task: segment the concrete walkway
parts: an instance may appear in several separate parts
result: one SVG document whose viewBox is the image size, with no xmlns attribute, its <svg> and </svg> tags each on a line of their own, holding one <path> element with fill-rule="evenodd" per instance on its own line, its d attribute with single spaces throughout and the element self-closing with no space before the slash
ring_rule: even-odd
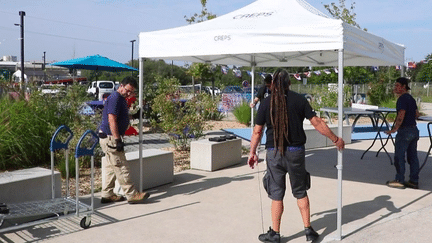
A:
<svg viewBox="0 0 432 243">
<path fill-rule="evenodd" d="M 246 165 L 246 156 L 239 165 L 213 172 L 187 170 L 175 174 L 174 183 L 152 189 L 152 195 L 146 204 L 130 205 L 124 202 L 101 206 L 99 202 L 100 195 L 96 194 L 96 211 L 92 216 L 92 223 L 89 229 L 84 230 L 79 227 L 80 218 L 72 217 L 11 232 L 0 235 L 0 242 L 32 242 L 40 240 L 47 242 L 174 242 L 178 243 L 205 242 L 223 243 L 240 242 L 258 242 L 257 237 L 262 231 L 266 231 L 271 224 L 270 213 L 270 201 L 263 190 L 261 181 L 266 163 L 262 162 L 253 170 Z M 378 144 L 360 160 L 361 154 L 371 143 L 370 139 L 348 144 L 344 153 L 343 182 L 343 211 L 342 242 L 429 242 L 432 234 L 429 229 L 432 222 L 432 165 L 429 161 L 420 174 L 420 190 L 387 188 L 385 182 L 394 178 L 394 168 L 382 152 L 375 158 Z M 338 242 L 335 238 L 336 234 L 337 180 L 337 172 L 335 168 L 337 153 L 334 148 L 307 150 L 307 168 L 312 176 L 312 187 L 309 192 L 313 227 L 322 235 L 318 242 Z M 285 198 L 285 211 L 282 222 L 282 242 L 305 242 L 301 218 L 294 199 L 289 192 Z M 425 157 L 429 144 L 429 138 L 421 138 L 419 142 L 419 157 L 422 162 Z M 388 146 L 389 153 L 393 154 L 394 150 L 392 146 Z M 264 152 L 260 152 L 260 159 L 265 158 Z M 83 201 L 89 203 L 88 196 Z"/>
<path fill-rule="evenodd" d="M 212 172 L 193 170 L 187 170 L 175 174 L 173 183 L 148 190 L 153 194 L 146 203 L 138 205 L 130 205 L 125 202 L 100 205 L 100 193 L 95 194 L 95 212 L 91 217 L 91 228 L 83 230 L 79 225 L 82 215 L 0 234 L 0 242 L 33 242 L 37 241 L 70 243 L 81 242 L 141 242 L 209 243 L 259 242 L 256 237 L 271 225 L 270 210 L 270 202 L 262 186 L 262 179 L 265 168 L 265 151 L 261 151 L 259 155 L 261 161 L 258 167 L 252 170 L 246 164 L 246 156 L 239 165 Z M 378 143 L 360 160 L 361 155 L 371 144 L 372 140 L 361 140 L 348 145 L 344 151 L 343 178 L 342 241 L 337 240 L 336 222 L 337 192 L 337 151 L 333 148 L 312 149 L 306 151 L 307 168 L 312 177 L 312 185 L 309 194 L 311 204 L 312 226 L 322 235 L 317 242 L 336 242 L 353 243 L 362 242 L 391 243 L 396 242 L 411 243 L 430 242 L 432 235 L 432 164 L 430 158 L 420 174 L 420 190 L 387 188 L 385 182 L 394 178 L 395 170 L 386 155 L 382 152 L 376 157 L 379 147 Z M 282 221 L 282 242 L 305 242 L 301 219 L 295 200 L 288 191 L 284 200 L 285 210 Z M 143 148 L 159 148 L 170 145 L 165 134 L 145 134 Z M 418 144 L 419 158 L 422 164 L 430 144 L 429 138 L 421 138 Z M 126 141 L 128 150 L 138 145 L 137 137 Z M 225 132 L 219 131 L 210 131 L 207 136 L 219 136 Z M 386 148 L 393 158 L 394 147 L 389 144 Z M 90 204 L 89 196 L 82 198 L 85 203 Z"/>
</svg>

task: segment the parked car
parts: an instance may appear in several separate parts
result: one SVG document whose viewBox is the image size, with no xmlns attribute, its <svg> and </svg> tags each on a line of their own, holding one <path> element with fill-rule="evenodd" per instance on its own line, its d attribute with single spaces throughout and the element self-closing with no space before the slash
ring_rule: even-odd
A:
<svg viewBox="0 0 432 243">
<path fill-rule="evenodd" d="M 213 92 L 212 86 L 205 86 L 204 88 L 203 86 L 203 91 L 209 94 L 213 94 L 212 90 Z M 214 87 L 214 95 L 220 95 L 221 93 L 220 89 L 216 87 Z"/>
<path fill-rule="evenodd" d="M 51 96 L 63 95 L 66 93 L 65 89 L 65 85 L 61 84 L 54 84 L 56 85 L 50 84 L 43 84 L 37 89 L 42 92 L 40 93 L 43 95 L 53 95 Z"/>
<path fill-rule="evenodd" d="M 93 81 L 89 87 L 87 91 L 87 93 L 95 96 L 97 100 L 103 100 L 104 94 L 109 94 L 115 91 L 115 83 L 112 81 L 100 80 L 102 81 Z"/>
<path fill-rule="evenodd" d="M 248 88 L 243 88 L 243 89 L 245 93 L 249 93 L 250 95 L 251 91 L 251 87 L 246 87 Z M 258 92 L 259 88 L 255 86 L 254 89 L 254 96 L 256 96 Z"/>
<path fill-rule="evenodd" d="M 240 94 L 244 93 L 243 89 L 238 86 L 229 86 L 225 87 L 222 91 L 222 93 L 242 93 Z"/>
</svg>

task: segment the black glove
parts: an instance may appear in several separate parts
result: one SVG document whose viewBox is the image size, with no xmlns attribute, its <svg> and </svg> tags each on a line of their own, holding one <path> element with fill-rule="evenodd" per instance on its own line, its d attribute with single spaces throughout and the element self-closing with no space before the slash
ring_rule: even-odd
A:
<svg viewBox="0 0 432 243">
<path fill-rule="evenodd" d="M 124 147 L 125 145 L 123 141 L 121 140 L 123 139 L 115 139 L 116 143 L 116 151 L 121 152 L 125 151 L 124 150 Z"/>
<path fill-rule="evenodd" d="M 141 108 L 138 108 L 137 112 L 134 114 L 132 116 L 133 119 L 139 119 L 140 113 Z"/>
</svg>

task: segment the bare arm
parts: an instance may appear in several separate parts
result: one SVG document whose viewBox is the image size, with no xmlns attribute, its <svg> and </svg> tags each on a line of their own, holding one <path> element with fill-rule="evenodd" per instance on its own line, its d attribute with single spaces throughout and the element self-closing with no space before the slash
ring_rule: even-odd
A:
<svg viewBox="0 0 432 243">
<path fill-rule="evenodd" d="M 255 97 L 254 101 L 250 103 L 250 106 L 251 108 L 256 107 L 254 106 L 258 103 L 259 99 L 258 97 Z"/>
<path fill-rule="evenodd" d="M 253 169 L 254 167 L 258 162 L 258 157 L 256 153 L 256 150 L 258 146 L 261 139 L 263 130 L 263 126 L 261 125 L 255 125 L 252 136 L 250 146 L 250 153 L 248 161 L 249 166 Z"/>
<path fill-rule="evenodd" d="M 399 110 L 397 114 L 396 120 L 394 124 L 392 129 L 388 131 L 385 131 L 386 134 L 390 134 L 396 132 L 398 130 L 402 123 L 404 119 L 406 112 L 405 110 Z M 416 115 L 418 111 L 419 110 L 416 110 Z"/>
<path fill-rule="evenodd" d="M 317 131 L 328 138 L 333 141 L 333 142 L 339 151 L 340 150 L 344 149 L 345 144 L 342 138 L 339 137 L 334 134 L 327 125 L 322 119 L 316 116 L 315 116 L 310 119 L 310 121 L 311 123 Z"/>
<path fill-rule="evenodd" d="M 113 114 L 108 114 L 108 119 L 109 125 L 111 132 L 111 133 L 115 140 L 116 139 L 120 139 L 120 135 L 118 131 L 117 120 L 117 116 Z"/>
</svg>

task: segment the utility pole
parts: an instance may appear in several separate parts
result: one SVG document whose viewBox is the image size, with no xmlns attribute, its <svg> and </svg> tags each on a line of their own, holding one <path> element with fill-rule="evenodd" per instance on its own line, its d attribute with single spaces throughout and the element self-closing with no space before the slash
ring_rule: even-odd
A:
<svg viewBox="0 0 432 243">
<path fill-rule="evenodd" d="M 46 82 L 46 68 L 45 70 L 46 64 L 46 53 L 44 50 L 43 54 L 44 52 L 43 61 L 43 66 L 44 78 L 44 82 Z"/>
<path fill-rule="evenodd" d="M 20 11 L 19 13 L 20 17 L 20 24 L 15 24 L 15 26 L 20 26 L 21 30 L 20 34 L 21 48 L 21 75 L 20 88 L 23 89 L 23 82 L 25 81 L 24 76 L 24 19 L 25 13 L 24 11 Z"/>
<path fill-rule="evenodd" d="M 133 58 L 134 48 L 134 42 L 137 40 L 133 40 L 129 41 L 132 43 L 132 48 L 131 63 L 131 64 L 133 68 L 133 64 L 134 60 Z M 132 77 L 133 75 L 133 70 L 131 73 Z"/>
</svg>

